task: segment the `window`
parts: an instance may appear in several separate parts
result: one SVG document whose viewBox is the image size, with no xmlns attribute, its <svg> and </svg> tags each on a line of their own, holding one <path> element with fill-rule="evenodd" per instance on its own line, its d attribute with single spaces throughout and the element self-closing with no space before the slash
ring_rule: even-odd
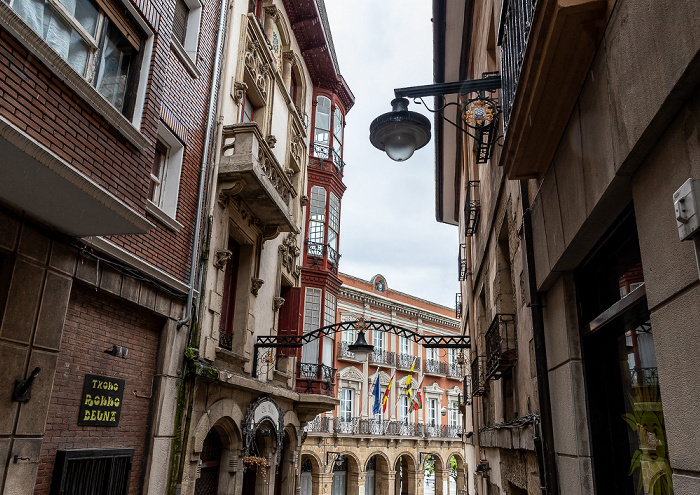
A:
<svg viewBox="0 0 700 495">
<path fill-rule="evenodd" d="M 410 342 L 407 338 L 400 336 L 399 339 L 399 344 L 400 354 L 406 355 L 410 355 L 411 354 L 410 349 Z"/>
<path fill-rule="evenodd" d="M 330 193 L 329 208 L 328 242 L 329 254 L 329 261 L 335 265 L 338 261 L 338 240 L 339 232 L 340 210 L 340 202 L 337 196 L 332 192 Z"/>
<path fill-rule="evenodd" d="M 253 122 L 254 118 L 254 108 L 252 103 L 249 98 L 247 93 L 244 93 L 239 110 L 239 117 L 238 121 L 241 123 Z"/>
<path fill-rule="evenodd" d="M 91 493 L 99 493 L 109 495 L 120 495 L 128 492 L 134 449 L 87 449 L 85 450 L 57 450 L 54 468 L 51 493 L 84 493 L 85 487 L 91 487 Z"/>
<path fill-rule="evenodd" d="M 124 14 L 123 9 L 101 0 L 102 9 L 94 0 L 55 1 L 35 0 L 15 0 L 12 6 L 19 16 L 83 77 L 89 81 L 108 101 L 124 115 L 130 117 L 133 112 L 139 68 L 137 63 L 142 49 L 142 36 Z"/>
<path fill-rule="evenodd" d="M 315 120 L 314 143 L 328 147 L 330 143 L 331 106 L 331 100 L 324 96 L 318 96 L 316 109 Z M 327 154 L 321 157 L 324 158 L 328 158 Z"/>
<path fill-rule="evenodd" d="M 458 425 L 458 402 L 454 400 L 449 402 L 448 414 L 448 424 L 453 427 Z"/>
<path fill-rule="evenodd" d="M 333 150 L 335 155 L 334 159 L 340 160 L 342 157 L 343 133 L 343 115 L 341 110 L 337 105 L 334 112 L 333 129 Z"/>
<path fill-rule="evenodd" d="M 191 62 L 196 63 L 196 59 L 200 30 L 202 6 L 199 0 L 176 0 L 175 13 L 173 23 L 173 28 L 172 37 L 183 50 L 189 58 Z"/>
<path fill-rule="evenodd" d="M 321 305 L 322 289 L 307 287 L 305 296 L 304 317 L 304 333 L 308 333 L 319 328 L 321 320 Z M 319 359 L 319 341 L 315 340 L 306 344 L 302 348 L 302 362 L 307 363 L 318 363 Z"/>
<path fill-rule="evenodd" d="M 351 421 L 353 412 L 353 389 L 341 389 L 340 404 L 340 421 Z"/>
<path fill-rule="evenodd" d="M 377 330 L 373 330 L 373 343 L 375 352 L 380 353 L 385 350 L 385 336 L 384 332 Z"/>
<path fill-rule="evenodd" d="M 409 417 L 409 398 L 405 395 L 401 395 L 399 402 L 399 418 L 401 421 L 408 422 L 410 418 Z"/>
<path fill-rule="evenodd" d="M 324 319 L 324 326 L 333 325 L 336 321 L 335 317 L 336 309 L 336 296 L 326 290 L 325 298 Z"/>
<path fill-rule="evenodd" d="M 248 3 L 248 13 L 252 13 L 259 19 L 261 19 L 262 15 L 262 0 L 249 0 Z"/>
<path fill-rule="evenodd" d="M 299 106 L 298 97 L 299 85 L 297 81 L 297 77 L 295 71 L 293 70 L 291 71 L 290 84 L 289 93 L 291 98 L 294 105 L 298 107 Z"/>
<path fill-rule="evenodd" d="M 173 38 L 180 42 L 184 47 L 187 31 L 187 22 L 190 11 L 189 7 L 185 1 L 186 0 L 176 0 L 174 20 L 173 21 Z"/>
<path fill-rule="evenodd" d="M 310 207 L 310 215 L 308 237 L 308 244 L 307 251 L 310 256 L 323 256 L 325 218 L 326 204 L 326 190 L 318 186 L 313 186 L 311 190 Z"/>
<path fill-rule="evenodd" d="M 437 399 L 429 399 L 428 402 L 428 410 L 427 408 L 428 416 L 427 421 L 429 425 L 434 426 L 440 423 L 438 422 L 437 409 Z"/>
<path fill-rule="evenodd" d="M 150 203 L 157 208 L 148 207 L 148 211 L 175 230 L 179 230 L 182 226 L 174 221 L 176 217 L 181 173 L 184 151 L 184 146 L 178 139 L 161 121 L 158 128 L 158 138 L 151 170 L 149 196 Z"/>
<path fill-rule="evenodd" d="M 426 360 L 438 361 L 437 360 L 437 349 L 433 348 L 427 348 L 426 351 Z"/>
</svg>

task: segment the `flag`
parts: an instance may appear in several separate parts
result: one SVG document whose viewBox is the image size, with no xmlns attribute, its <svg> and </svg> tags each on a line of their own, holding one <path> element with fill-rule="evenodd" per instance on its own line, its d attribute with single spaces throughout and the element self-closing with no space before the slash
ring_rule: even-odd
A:
<svg viewBox="0 0 700 495">
<path fill-rule="evenodd" d="M 408 389 L 410 390 L 410 385 L 412 381 L 412 374 L 417 360 L 417 356 L 414 360 L 409 372 L 409 375 L 407 376 L 405 384 Z M 410 398 L 410 393 L 409 396 Z"/>
<path fill-rule="evenodd" d="M 412 407 L 411 411 L 417 411 L 417 410 L 422 408 L 422 401 L 421 392 L 417 391 L 413 401 Z"/>
<path fill-rule="evenodd" d="M 376 377 L 373 392 L 374 399 L 373 410 L 373 414 L 379 414 L 381 409 L 380 386 L 379 374 L 378 372 Z"/>
<path fill-rule="evenodd" d="M 383 409 L 382 407 L 382 412 L 383 414 L 386 410 L 388 403 L 388 398 L 391 387 L 392 386 L 395 374 L 391 376 L 391 378 L 386 390 L 383 398 L 382 403 Z"/>
<path fill-rule="evenodd" d="M 421 381 L 418 386 L 417 389 L 418 389 L 414 395 L 411 404 L 409 408 L 410 411 L 414 411 L 419 409 L 422 408 L 422 399 L 420 391 L 423 382 L 422 378 Z"/>
</svg>

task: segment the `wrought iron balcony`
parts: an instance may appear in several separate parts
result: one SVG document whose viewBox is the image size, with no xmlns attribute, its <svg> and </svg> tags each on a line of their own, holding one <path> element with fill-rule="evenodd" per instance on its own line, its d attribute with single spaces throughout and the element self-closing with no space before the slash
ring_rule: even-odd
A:
<svg viewBox="0 0 700 495">
<path fill-rule="evenodd" d="M 514 314 L 496 314 L 485 335 L 486 359 L 486 378 L 499 379 L 505 371 L 513 367 L 517 360 L 517 341 L 515 327 Z"/>
<path fill-rule="evenodd" d="M 423 372 L 429 374 L 434 374 L 447 375 L 448 369 L 447 363 L 438 360 L 430 359 L 426 359 L 424 363 Z"/>
<path fill-rule="evenodd" d="M 421 365 L 421 358 L 408 354 L 396 354 L 396 364 L 397 368 L 402 369 L 410 369 L 415 360 L 415 365 L 414 369 L 420 369 Z"/>
<path fill-rule="evenodd" d="M 228 197 L 234 197 L 243 201 L 257 219 L 272 233 L 276 231 L 287 232 L 300 232 L 293 217 L 292 201 L 297 195 L 296 191 L 262 135 L 256 123 L 242 123 L 223 127 L 223 142 L 218 176 L 219 182 L 219 197 L 224 200 Z"/>
<path fill-rule="evenodd" d="M 327 417 L 317 417 L 306 425 L 304 429 L 307 433 L 319 434 L 333 433 L 337 435 L 384 436 L 443 439 L 450 439 L 459 438 L 463 430 L 462 426 L 456 425 L 428 425 L 421 423 L 415 423 L 404 420 L 396 420 L 390 421 L 382 419 L 350 417 L 331 418 Z"/>
<path fill-rule="evenodd" d="M 537 0 L 505 0 L 502 6 L 498 44 L 501 46 L 502 107 L 504 131 L 508 128 L 513 103 L 517 89 L 525 53 L 529 39 L 533 17 Z"/>
<path fill-rule="evenodd" d="M 463 377 L 462 366 L 456 363 L 449 363 L 447 369 L 447 375 L 450 377 L 462 378 Z"/>
<path fill-rule="evenodd" d="M 369 356 L 369 360 L 370 364 L 379 364 L 394 365 L 395 361 L 395 353 L 390 351 L 374 350 Z"/>
<path fill-rule="evenodd" d="M 468 181 L 465 200 L 465 212 L 464 216 L 465 222 L 465 237 L 472 237 L 478 227 L 480 216 L 480 181 Z"/>
<path fill-rule="evenodd" d="M 305 242 L 307 249 L 307 253 L 309 257 L 323 258 L 326 248 L 326 244 L 312 241 L 306 239 Z"/>
<path fill-rule="evenodd" d="M 336 369 L 322 364 L 314 363 L 306 363 L 300 362 L 296 364 L 298 369 L 297 382 L 297 392 L 306 393 L 322 394 L 332 396 L 334 395 L 334 390 Z"/>
<path fill-rule="evenodd" d="M 355 354 L 348 350 L 349 342 L 344 341 L 340 341 L 338 345 L 337 357 L 340 359 L 349 359 L 356 360 Z"/>
<path fill-rule="evenodd" d="M 466 244 L 460 244 L 460 247 L 458 257 L 458 281 L 465 281 L 470 273 L 467 263 L 467 248 Z"/>
<path fill-rule="evenodd" d="M 461 292 L 457 292 L 455 300 L 456 302 L 455 306 L 455 310 L 456 318 L 461 318 L 462 316 L 462 296 Z"/>
<path fill-rule="evenodd" d="M 329 268 L 336 273 L 338 269 L 339 260 L 341 256 L 336 250 L 329 245 L 326 245 L 328 256 L 328 260 Z"/>
<path fill-rule="evenodd" d="M 471 397 L 481 396 L 489 390 L 488 381 L 485 374 L 485 364 L 486 360 L 484 356 L 478 356 L 471 363 Z"/>
<path fill-rule="evenodd" d="M 342 177 L 345 164 L 336 151 L 325 144 L 317 142 L 311 142 L 311 158 L 308 165 L 312 168 L 320 169 L 333 172 Z"/>
<path fill-rule="evenodd" d="M 332 426 L 332 418 L 328 417 L 323 417 L 319 415 L 311 421 L 306 424 L 304 431 L 311 433 L 327 433 L 331 432 Z"/>
</svg>

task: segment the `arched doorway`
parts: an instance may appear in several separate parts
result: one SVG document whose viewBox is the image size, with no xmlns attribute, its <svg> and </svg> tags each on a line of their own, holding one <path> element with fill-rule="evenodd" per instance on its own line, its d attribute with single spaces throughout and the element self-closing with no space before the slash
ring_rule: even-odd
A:
<svg viewBox="0 0 700 495">
<path fill-rule="evenodd" d="M 336 459 L 333 466 L 333 473 L 331 495 L 346 495 L 347 489 L 347 482 L 348 460 L 346 456 L 340 455 Z"/>
<path fill-rule="evenodd" d="M 461 494 L 467 487 L 467 472 L 464 460 L 460 455 L 453 454 L 449 458 L 448 464 L 449 476 L 448 480 L 449 482 L 449 486 L 448 495 L 454 495 Z"/>
<path fill-rule="evenodd" d="M 248 448 L 247 456 L 242 460 L 246 470 L 244 471 L 242 495 L 266 495 L 269 485 L 275 481 L 277 442 L 274 425 L 269 420 L 265 420 L 260 423 L 256 429 L 251 443 Z"/>
<path fill-rule="evenodd" d="M 294 453 L 296 449 L 295 433 L 293 429 L 289 427 L 284 429 L 284 435 L 280 462 L 276 469 L 275 480 L 275 495 L 294 495 L 295 481 L 295 472 Z"/>
<path fill-rule="evenodd" d="M 365 490 L 365 495 L 381 495 L 390 493 L 389 486 L 389 475 L 390 465 L 385 455 L 375 454 L 368 459 L 366 467 Z"/>
<path fill-rule="evenodd" d="M 301 471 L 300 476 L 300 495 L 313 495 L 313 465 L 310 458 L 306 458 L 302 463 Z"/>
<path fill-rule="evenodd" d="M 222 443 L 221 438 L 215 429 L 211 429 L 204 441 L 203 448 L 200 455 L 201 464 L 200 465 L 201 470 L 200 475 L 195 484 L 194 495 L 215 495 L 218 493 L 219 471 L 222 448 Z"/>
</svg>

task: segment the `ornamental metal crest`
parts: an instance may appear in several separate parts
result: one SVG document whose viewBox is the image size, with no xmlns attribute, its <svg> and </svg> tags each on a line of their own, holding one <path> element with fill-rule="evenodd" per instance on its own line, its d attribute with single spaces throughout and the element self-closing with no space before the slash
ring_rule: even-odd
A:
<svg viewBox="0 0 700 495">
<path fill-rule="evenodd" d="M 270 397 L 264 396 L 259 398 L 249 406 L 245 419 L 243 427 L 244 447 L 244 457 L 251 455 L 251 451 L 255 437 L 256 429 L 265 421 L 269 421 L 272 425 L 275 431 L 277 443 L 276 449 L 277 461 L 277 466 L 280 466 L 284 434 L 284 416 L 282 411 L 278 404 Z"/>
</svg>

